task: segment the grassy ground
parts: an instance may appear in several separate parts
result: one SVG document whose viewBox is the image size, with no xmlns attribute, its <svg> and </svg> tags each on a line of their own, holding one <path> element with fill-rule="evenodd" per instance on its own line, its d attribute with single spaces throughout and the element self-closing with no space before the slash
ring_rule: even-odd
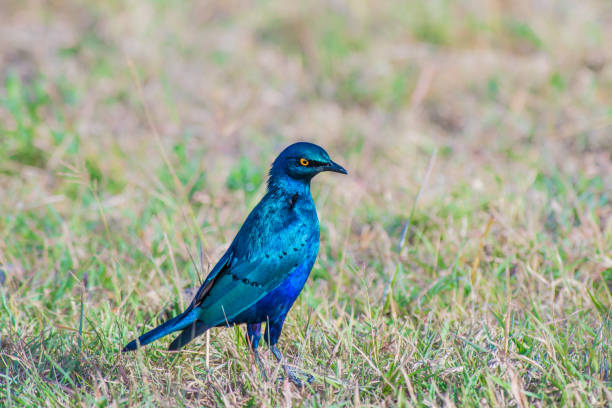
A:
<svg viewBox="0 0 612 408">
<path fill-rule="evenodd" d="M 241 1 L 2 1 L 0 27 L 0 406 L 94 405 L 99 406 L 362 406 L 605 406 L 611 402 L 612 208 L 612 6 L 606 1 L 366 1 L 253 2 Z M 268 164 L 284 146 L 297 139 L 317 142 L 350 171 L 349 176 L 321 175 L 312 184 L 322 229 L 321 252 L 308 283 L 287 320 L 280 344 L 289 362 L 313 374 L 317 381 L 302 391 L 288 383 L 262 380 L 246 348 L 243 327 L 212 331 L 178 354 L 165 353 L 166 339 L 128 356 L 117 353 L 127 341 L 181 310 L 199 281 L 200 247 L 204 272 L 216 261 L 263 192 Z M 263 356 L 271 378 L 277 377 L 275 360 L 266 349 Z M 411 222 L 402 250 L 397 249 L 408 218 Z"/>
</svg>

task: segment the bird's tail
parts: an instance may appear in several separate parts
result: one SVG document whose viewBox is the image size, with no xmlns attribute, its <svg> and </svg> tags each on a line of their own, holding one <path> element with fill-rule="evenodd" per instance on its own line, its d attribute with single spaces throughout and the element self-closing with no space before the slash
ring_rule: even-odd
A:
<svg viewBox="0 0 612 408">
<path fill-rule="evenodd" d="M 171 319 L 127 344 L 122 350 L 122 352 L 132 351 L 137 349 L 171 333 L 185 328 L 195 322 L 197 317 L 197 309 L 193 309 Z"/>
<path fill-rule="evenodd" d="M 167 350 L 176 351 L 183 347 L 191 341 L 196 337 L 207 331 L 210 327 L 201 322 L 196 320 L 193 324 L 184 329 L 180 335 L 176 337 Z"/>
</svg>

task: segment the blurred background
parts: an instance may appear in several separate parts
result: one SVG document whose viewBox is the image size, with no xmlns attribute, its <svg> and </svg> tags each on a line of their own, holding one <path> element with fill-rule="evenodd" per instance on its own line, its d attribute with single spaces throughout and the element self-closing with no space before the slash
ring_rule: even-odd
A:
<svg viewBox="0 0 612 408">
<path fill-rule="evenodd" d="M 518 321 L 533 319 L 554 323 L 545 335 L 525 322 L 524 338 L 562 336 L 566 354 L 573 355 L 572 335 L 585 347 L 611 334 L 608 317 L 612 296 L 612 3 L 605 0 L 479 0 L 375 1 L 359 0 L 263 1 L 109 0 L 1 0 L 0 7 L 0 284 L 7 288 L 4 340 L 17 350 L 20 340 L 51 326 L 56 349 L 70 350 L 74 334 L 55 326 L 76 327 L 80 314 L 78 300 L 85 280 L 87 312 L 119 316 L 119 321 L 106 326 L 106 338 L 121 344 L 168 305 L 180 310 L 182 288 L 197 285 L 198 273 L 191 264 L 189 250 L 196 253 L 201 241 L 205 268 L 221 255 L 249 210 L 263 194 L 268 166 L 285 145 L 302 140 L 318 143 L 349 170 L 349 177 L 322 176 L 312 183 L 323 231 L 320 258 L 287 331 L 301 334 L 310 310 L 322 322 L 341 309 L 366 314 L 369 298 L 397 321 L 413 321 L 417 338 L 421 321 L 429 319 L 441 327 L 448 323 L 476 344 L 487 344 L 480 324 L 488 324 L 487 337 L 505 333 L 499 317 L 511 310 Z M 580 372 L 598 372 L 608 366 L 609 349 L 575 356 Z M 402 251 L 397 250 L 401 231 L 412 212 L 411 229 Z M 551 349 L 540 344 L 529 358 L 546 362 Z M 112 347 L 91 334 L 84 348 Z M 565 387 L 529 377 L 524 384 L 545 387 Z M 516 286 L 512 302 L 507 299 L 506 278 Z M 366 401 L 383 391 L 376 389 L 361 395 Z M 423 395 L 436 395 L 423 380 Z M 418 379 L 413 379 L 417 397 L 422 394 Z M 594 384 L 576 390 L 588 394 Z"/>
<path fill-rule="evenodd" d="M 535 167 L 549 173 L 561 171 L 589 177 L 610 171 L 612 69 L 609 42 L 612 37 L 612 8 L 607 1 L 566 2 L 562 1 L 313 1 L 292 3 L 268 1 L 2 1 L 0 37 L 0 73 L 2 81 L 2 167 L 5 171 L 51 169 L 74 156 L 86 159 L 118 193 L 126 179 L 157 167 L 160 154 L 142 105 L 147 105 L 152 121 L 172 161 L 180 144 L 188 158 L 208 174 L 207 182 L 224 181 L 229 167 L 241 156 L 260 171 L 267 168 L 271 156 L 292 140 L 312 140 L 342 156 L 352 170 L 352 182 L 367 186 L 368 193 L 383 192 L 390 183 L 398 183 L 392 205 L 405 205 L 414 194 L 408 184 L 418 182 L 433 147 L 441 150 L 435 177 L 448 179 L 431 184 L 448 192 L 463 182 L 489 187 L 497 174 L 529 177 Z M 131 157 L 129 165 L 117 164 L 123 153 Z"/>
</svg>

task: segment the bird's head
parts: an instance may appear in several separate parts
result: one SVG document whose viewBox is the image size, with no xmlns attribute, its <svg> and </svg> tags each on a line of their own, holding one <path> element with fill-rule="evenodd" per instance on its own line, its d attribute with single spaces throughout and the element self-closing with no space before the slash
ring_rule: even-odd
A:
<svg viewBox="0 0 612 408">
<path fill-rule="evenodd" d="M 319 146 L 311 143 L 303 142 L 299 142 L 289 146 L 282 151 L 273 163 L 270 172 L 270 180 L 272 181 L 276 178 L 286 176 L 294 180 L 307 183 L 316 175 L 321 172 L 330 171 L 344 174 L 348 173 L 343 167 L 331 160 L 327 152 Z"/>
</svg>

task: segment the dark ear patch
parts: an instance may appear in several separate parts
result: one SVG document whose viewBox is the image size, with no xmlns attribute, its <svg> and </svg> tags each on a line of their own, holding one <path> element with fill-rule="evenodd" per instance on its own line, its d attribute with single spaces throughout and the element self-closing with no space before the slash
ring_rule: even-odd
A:
<svg viewBox="0 0 612 408">
<path fill-rule="evenodd" d="M 290 210 L 294 210 L 293 209 L 296 203 L 298 198 L 298 194 L 297 193 L 293 195 L 290 200 Z"/>
</svg>

